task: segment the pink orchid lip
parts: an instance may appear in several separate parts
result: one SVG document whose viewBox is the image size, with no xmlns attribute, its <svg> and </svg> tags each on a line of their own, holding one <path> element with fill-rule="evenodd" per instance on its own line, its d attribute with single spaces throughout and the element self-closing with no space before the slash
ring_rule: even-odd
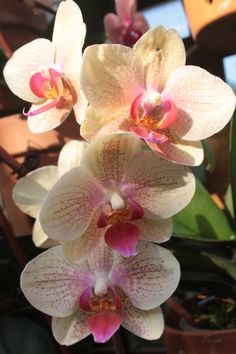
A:
<svg viewBox="0 0 236 354">
<path fill-rule="evenodd" d="M 132 24 L 132 22 L 125 30 L 124 35 L 123 33 L 122 37 L 124 44 L 130 47 L 133 47 L 134 45 L 139 39 L 142 35 L 142 32 L 135 29 L 134 28 Z"/>
<path fill-rule="evenodd" d="M 134 133 L 148 142 L 160 144 L 166 143 L 169 139 L 166 135 L 158 132 L 156 132 L 150 129 L 147 129 L 143 127 L 130 127 L 130 130 Z"/>
<path fill-rule="evenodd" d="M 105 312 L 100 312 L 93 315 L 87 319 L 87 324 L 94 338 L 94 341 L 98 343 L 104 343 L 108 341 L 112 336 L 119 328 L 121 324 L 121 318 L 119 313 L 110 311 L 103 311 Z"/>
<path fill-rule="evenodd" d="M 48 78 L 42 75 L 41 72 L 36 72 L 30 79 L 30 87 L 33 93 L 40 98 L 51 99 L 55 99 L 55 100 L 61 97 L 63 93 L 63 84 L 62 80 L 61 75 L 59 72 L 52 68 L 48 69 L 50 77 L 51 78 Z"/>
<path fill-rule="evenodd" d="M 27 112 L 26 113 L 24 109 L 23 111 L 23 115 L 27 116 L 28 117 L 34 116 L 44 112 L 54 107 L 58 104 L 60 100 L 58 99 L 59 100 L 55 100 L 48 103 L 38 109 L 34 110 L 35 111 L 30 111 L 30 110 Z"/>
<path fill-rule="evenodd" d="M 106 231 L 104 237 L 105 237 L 105 241 L 108 246 L 122 254 L 125 257 L 131 257 L 137 255 L 136 247 L 140 236 L 140 232 L 138 227 L 135 225 L 131 223 L 118 222 L 118 223 L 111 225 Z"/>
</svg>

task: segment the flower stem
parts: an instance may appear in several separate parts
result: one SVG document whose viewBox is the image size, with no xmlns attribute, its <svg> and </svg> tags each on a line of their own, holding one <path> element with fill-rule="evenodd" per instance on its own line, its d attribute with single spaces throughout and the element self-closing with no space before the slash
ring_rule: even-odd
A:
<svg viewBox="0 0 236 354">
<path fill-rule="evenodd" d="M 186 319 L 189 323 L 193 325 L 195 324 L 195 320 L 193 316 L 181 305 L 177 302 L 175 301 L 173 297 L 170 297 L 166 302 L 171 308 L 174 312 L 175 312 L 180 316 Z"/>
</svg>

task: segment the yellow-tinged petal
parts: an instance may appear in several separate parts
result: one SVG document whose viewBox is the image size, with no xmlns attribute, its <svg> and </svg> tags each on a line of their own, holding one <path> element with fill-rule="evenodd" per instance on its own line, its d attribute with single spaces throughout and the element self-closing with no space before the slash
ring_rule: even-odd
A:
<svg viewBox="0 0 236 354">
<path fill-rule="evenodd" d="M 49 238 L 43 231 L 39 222 L 38 218 L 37 217 L 33 227 L 32 235 L 32 239 L 36 247 L 45 248 L 49 248 L 56 245 L 57 243 L 57 242 Z"/>
<path fill-rule="evenodd" d="M 139 54 L 142 59 L 146 74 L 147 88 L 158 89 L 160 93 L 163 89 L 171 73 L 178 67 L 185 65 L 185 50 L 183 42 L 176 30 L 172 29 L 167 30 L 162 26 L 151 29 L 145 33 L 134 46 L 134 50 Z"/>
<path fill-rule="evenodd" d="M 13 190 L 13 199 L 15 203 L 20 209 L 22 211 L 31 217 L 36 218 L 42 204 L 44 198 L 48 192 L 59 178 L 58 172 L 58 168 L 55 166 L 46 166 L 38 169 L 29 173 L 24 177 L 19 180 L 16 184 Z"/>
<path fill-rule="evenodd" d="M 229 122 L 235 108 L 235 95 L 231 88 L 224 81 L 201 68 L 196 66 L 187 66 L 176 69 L 169 79 L 163 95 L 168 97 L 175 104 L 177 113 L 177 118 L 172 127 L 175 133 L 183 139 L 195 141 L 204 139 L 216 133 L 224 127 Z"/>
<path fill-rule="evenodd" d="M 120 290 L 119 293 L 122 303 L 121 315 L 122 319 L 122 326 L 131 332 L 138 336 L 147 340 L 154 340 L 160 338 L 163 332 L 164 328 L 164 318 L 160 307 L 155 308 L 151 310 L 141 310 L 134 306 L 126 295 Z"/>
<path fill-rule="evenodd" d="M 144 74 L 142 62 L 140 56 L 130 48 L 120 45 L 108 45 L 105 44 L 101 45 L 95 45 L 85 48 L 81 72 L 81 85 L 87 99 L 96 110 L 99 115 L 114 115 L 115 111 L 118 115 L 118 112 L 131 105 L 133 101 L 144 89 Z"/>
<path fill-rule="evenodd" d="M 88 147 L 82 159 L 81 164 L 85 166 L 97 177 L 100 182 L 106 183 L 109 181 L 114 181 L 118 186 L 121 182 L 126 174 L 127 167 L 134 162 L 133 159 L 136 154 L 141 148 L 141 141 L 136 137 L 132 134 L 126 133 L 118 133 L 116 134 L 112 134 L 108 136 L 103 136 L 97 139 L 92 143 Z"/>
<path fill-rule="evenodd" d="M 88 103 L 82 91 L 78 87 L 76 93 L 77 98 L 76 102 L 73 107 L 74 112 L 76 120 L 78 124 L 82 124 L 82 123 L 85 119 L 86 111 L 88 104 Z M 75 86 L 74 86 L 75 88 L 77 87 Z"/>
<path fill-rule="evenodd" d="M 147 241 L 156 243 L 160 243 L 168 241 L 172 234 L 173 227 L 172 224 L 172 220 L 171 218 L 165 219 L 161 219 L 153 215 L 148 217 L 148 213 L 145 213 L 143 218 L 139 219 L 134 222 L 136 226 L 138 226 L 140 233 L 140 238 Z"/>
<path fill-rule="evenodd" d="M 74 344 L 88 336 L 91 333 L 87 325 L 87 320 L 91 315 L 90 313 L 85 311 L 78 310 L 69 316 L 61 318 L 59 317 L 53 317 L 52 322 L 52 331 L 55 338 L 61 345 L 70 345 Z"/>
<path fill-rule="evenodd" d="M 63 146 L 62 150 L 60 152 L 58 160 L 58 166 L 59 174 L 60 176 L 75 167 L 78 167 L 80 164 L 82 156 L 84 153 L 88 145 L 87 143 L 83 141 L 73 140 Z"/>
<path fill-rule="evenodd" d="M 55 47 L 49 40 L 41 38 L 42 39 L 37 39 L 23 46 L 14 52 L 13 56 L 9 60 L 6 65 L 3 71 L 4 78 L 7 84 L 12 92 L 23 100 L 35 103 L 43 101 L 42 99 L 35 95 L 32 91 L 30 87 L 30 77 L 41 69 L 46 69 L 54 66 L 55 51 Z"/>
<path fill-rule="evenodd" d="M 102 115 L 98 115 L 94 108 L 90 105 L 87 110 L 85 119 L 80 128 L 80 133 L 83 138 L 88 141 L 93 141 L 97 137 L 115 132 L 122 131 L 129 131 L 129 127 L 133 124 L 129 118 L 129 109 L 124 109 L 121 113 L 120 111 L 118 116 L 114 116 L 108 115 L 109 116 Z"/>
<path fill-rule="evenodd" d="M 175 163 L 190 166 L 199 166 L 202 162 L 204 157 L 204 153 L 201 141 L 190 141 L 184 140 L 177 136 L 172 128 L 172 132 L 170 129 L 171 139 L 165 143 L 161 144 L 147 143 L 152 150 L 156 151 L 160 154 L 166 159 Z"/>
</svg>

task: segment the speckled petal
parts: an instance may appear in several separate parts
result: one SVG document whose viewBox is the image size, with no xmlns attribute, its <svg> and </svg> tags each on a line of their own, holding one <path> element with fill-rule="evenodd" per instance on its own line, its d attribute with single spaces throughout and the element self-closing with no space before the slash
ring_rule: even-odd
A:
<svg viewBox="0 0 236 354">
<path fill-rule="evenodd" d="M 95 274 L 96 272 L 100 273 L 101 272 L 109 272 L 111 269 L 113 265 L 114 261 L 115 252 L 108 247 L 107 246 L 103 238 L 102 240 L 93 251 L 93 252 L 88 258 L 89 267 L 91 271 Z"/>
<path fill-rule="evenodd" d="M 20 209 L 22 211 L 31 217 L 36 218 L 44 198 L 48 192 L 56 182 L 59 177 L 58 172 L 58 168 L 55 166 L 45 166 L 38 169 L 29 173 L 18 181 L 17 182 L 13 190 L 13 199 L 15 203 Z"/>
<path fill-rule="evenodd" d="M 224 127 L 229 121 L 235 109 L 235 95 L 231 88 L 221 79 L 209 73 L 205 70 L 199 67 L 193 66 L 187 66 L 176 69 L 172 74 L 163 93 L 169 99 L 174 102 L 177 110 L 177 118 L 171 129 L 183 139 L 195 141 L 204 139 L 216 133 Z"/>
<path fill-rule="evenodd" d="M 185 64 L 185 50 L 183 42 L 176 30 L 172 29 L 166 29 L 160 26 L 149 30 L 139 40 L 134 47 L 134 50 L 141 56 L 147 74 L 146 77 L 146 84 L 148 88 L 156 89 L 160 92 L 163 90 L 170 75 L 175 69 Z"/>
<path fill-rule="evenodd" d="M 3 74 L 7 84 L 12 92 L 23 100 L 36 103 L 43 101 L 33 93 L 30 87 L 30 80 L 31 76 L 43 68 L 54 67 L 55 46 L 47 39 L 40 38 L 33 41 L 23 46 L 14 52 L 13 56 L 9 59 L 4 69 Z"/>
<path fill-rule="evenodd" d="M 97 207 L 101 202 L 103 200 L 104 194 L 103 190 L 96 179 L 93 176 L 86 168 L 76 167 L 62 176 L 47 195 L 42 206 L 39 217 L 40 222 L 45 233 L 51 238 L 63 242 L 73 240 L 83 235 L 90 223 L 92 217 Z"/>
<path fill-rule="evenodd" d="M 202 162 L 204 157 L 204 153 L 201 141 L 190 141 L 184 140 L 177 136 L 173 130 L 170 132 L 171 136 L 171 140 L 166 142 L 167 143 L 159 144 L 151 143 L 147 142 L 151 149 L 158 152 L 162 156 L 166 159 L 172 162 L 179 164 L 190 166 L 199 166 Z"/>
<path fill-rule="evenodd" d="M 163 159 L 157 154 L 151 151 L 142 151 L 134 156 L 133 162 L 126 171 L 126 175 L 123 184 L 124 193 L 131 195 L 133 200 L 135 201 L 148 211 L 162 218 L 167 218 L 176 213 L 187 205 L 193 197 L 195 190 L 195 180 L 193 174 L 187 167 L 171 163 Z"/>
<path fill-rule="evenodd" d="M 103 115 L 114 115 L 114 112 L 118 112 L 131 105 L 134 100 L 144 89 L 144 75 L 142 63 L 139 55 L 129 48 L 118 44 L 104 44 L 100 45 L 93 45 L 86 48 L 84 52 L 81 73 L 81 81 L 82 89 L 89 103 L 96 109 L 98 114 Z"/>
<path fill-rule="evenodd" d="M 52 316 L 63 317 L 72 314 L 76 309 L 78 305 L 78 299 L 83 290 L 87 285 L 90 280 L 90 273 L 88 272 L 87 263 L 84 263 L 79 266 L 74 267 L 65 262 L 63 255 L 62 249 L 60 246 L 56 246 L 51 248 L 38 256 L 27 264 L 21 276 L 21 287 L 23 292 L 27 299 L 35 308 Z"/>
<path fill-rule="evenodd" d="M 168 241 L 172 234 L 172 222 L 171 218 L 165 219 L 155 218 L 154 215 L 150 216 L 147 216 L 146 213 L 143 218 L 140 219 L 135 221 L 135 225 L 139 228 L 140 234 L 140 238 L 147 241 L 158 243 L 160 243 Z"/>
<path fill-rule="evenodd" d="M 112 269 L 112 273 L 111 277 L 115 284 L 121 287 L 128 296 L 133 304 L 135 306 L 143 310 L 149 310 L 159 306 L 167 299 L 170 297 L 177 287 L 180 277 L 180 271 L 179 264 L 177 260 L 170 251 L 159 246 L 146 242 L 140 241 L 138 249 L 138 255 L 131 258 L 126 259 L 118 254 L 116 254 L 115 262 Z"/>
<path fill-rule="evenodd" d="M 74 344 L 88 336 L 90 332 L 86 322 L 91 313 L 78 310 L 76 312 L 69 316 L 61 318 L 53 317 L 52 322 L 52 331 L 55 338 L 61 345 L 70 345 Z"/>
<path fill-rule="evenodd" d="M 161 308 L 159 307 L 155 308 L 151 310 L 141 310 L 133 306 L 129 299 L 125 294 L 120 291 L 119 294 L 122 304 L 121 316 L 122 320 L 122 326 L 131 332 L 140 337 L 149 340 L 159 339 L 163 332 L 164 328 L 164 320 Z"/>
<path fill-rule="evenodd" d="M 99 180 L 105 183 L 109 181 L 114 181 L 118 183 L 122 181 L 126 173 L 128 166 L 133 163 L 133 158 L 137 151 L 140 151 L 141 147 L 140 139 L 133 135 L 128 133 L 120 133 L 116 134 L 112 134 L 100 137 L 90 144 L 87 149 L 82 159 L 81 164 L 86 166 Z"/>
</svg>

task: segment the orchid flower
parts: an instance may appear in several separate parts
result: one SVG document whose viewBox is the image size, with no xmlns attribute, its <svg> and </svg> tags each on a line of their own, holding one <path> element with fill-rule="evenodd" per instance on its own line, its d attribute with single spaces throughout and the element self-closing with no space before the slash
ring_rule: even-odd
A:
<svg viewBox="0 0 236 354">
<path fill-rule="evenodd" d="M 221 130 L 229 121 L 235 108 L 235 96 L 230 87 L 219 78 L 196 66 L 185 66 L 185 51 L 183 43 L 177 32 L 173 29 L 167 30 L 162 27 L 158 27 L 148 31 L 143 35 L 132 49 L 121 45 L 113 44 L 94 45 L 85 49 L 81 73 L 81 85 L 90 104 L 85 121 L 82 125 L 81 133 L 84 138 L 89 141 L 100 135 L 120 131 L 128 131 L 133 133 L 146 141 L 150 148 L 160 154 L 166 159 L 176 163 L 187 165 L 199 165 L 203 159 L 203 150 L 200 140 L 204 139 Z"/>
<path fill-rule="evenodd" d="M 37 39 L 25 45 L 17 50 L 9 60 L 6 65 L 3 72 L 5 80 L 11 91 L 23 100 L 33 103 L 28 113 L 24 113 L 28 118 L 28 125 L 30 130 L 35 133 L 41 133 L 52 129 L 60 125 L 67 117 L 73 108 L 77 122 L 81 123 L 84 117 L 84 113 L 87 105 L 85 98 L 80 88 L 80 70 L 83 44 L 86 30 L 79 7 L 71 0 L 67 0 L 60 3 L 56 16 L 53 34 L 52 42 L 44 38 Z"/>
<path fill-rule="evenodd" d="M 112 13 L 107 14 L 104 18 L 104 23 L 106 35 L 110 39 L 112 43 L 127 45 L 132 47 L 137 41 L 149 28 L 148 24 L 141 12 L 137 12 L 137 0 L 115 0 L 115 6 L 117 15 Z"/>
<path fill-rule="evenodd" d="M 32 236 L 34 244 L 38 247 L 46 248 L 52 246 L 55 242 L 47 237 L 47 236 L 43 231 L 39 222 L 38 217 L 41 206 L 46 195 L 60 177 L 69 170 L 79 165 L 84 150 L 86 149 L 87 143 L 73 140 L 64 145 L 59 155 L 58 162 L 58 166 L 47 166 L 39 168 L 29 173 L 17 182 L 13 190 L 13 200 L 20 210 L 30 216 L 36 219 L 33 227 Z"/>
<path fill-rule="evenodd" d="M 171 296 L 178 284 L 180 276 L 180 271 L 178 262 L 171 252 L 159 246 L 149 243 L 140 242 L 138 255 L 127 259 L 107 247 L 102 240 L 91 256 L 83 262 L 72 266 L 64 258 L 61 246 L 51 248 L 38 256 L 27 264 L 21 276 L 21 287 L 24 294 L 30 303 L 39 310 L 53 317 L 52 322 L 52 329 L 54 336 L 59 343 L 65 345 L 71 345 L 81 340 L 92 333 L 95 341 L 101 343 L 108 341 L 121 325 L 140 337 L 151 340 L 159 338 L 163 332 L 164 322 L 160 305 Z"/>
<path fill-rule="evenodd" d="M 72 262 L 89 255 L 96 246 L 99 240 L 104 236 L 107 245 L 119 252 L 125 257 L 134 256 L 137 252 L 136 247 L 139 239 L 159 243 L 168 240 L 172 232 L 172 223 L 170 217 L 186 206 L 193 196 L 195 189 L 195 179 L 187 167 L 175 165 L 162 159 L 154 152 L 141 150 L 143 144 L 139 138 L 129 133 L 118 134 L 101 137 L 89 144 L 82 157 L 80 166 L 69 171 L 61 177 L 44 199 L 39 218 L 43 230 L 49 237 L 63 243 L 63 248 L 66 256 Z"/>
</svg>

